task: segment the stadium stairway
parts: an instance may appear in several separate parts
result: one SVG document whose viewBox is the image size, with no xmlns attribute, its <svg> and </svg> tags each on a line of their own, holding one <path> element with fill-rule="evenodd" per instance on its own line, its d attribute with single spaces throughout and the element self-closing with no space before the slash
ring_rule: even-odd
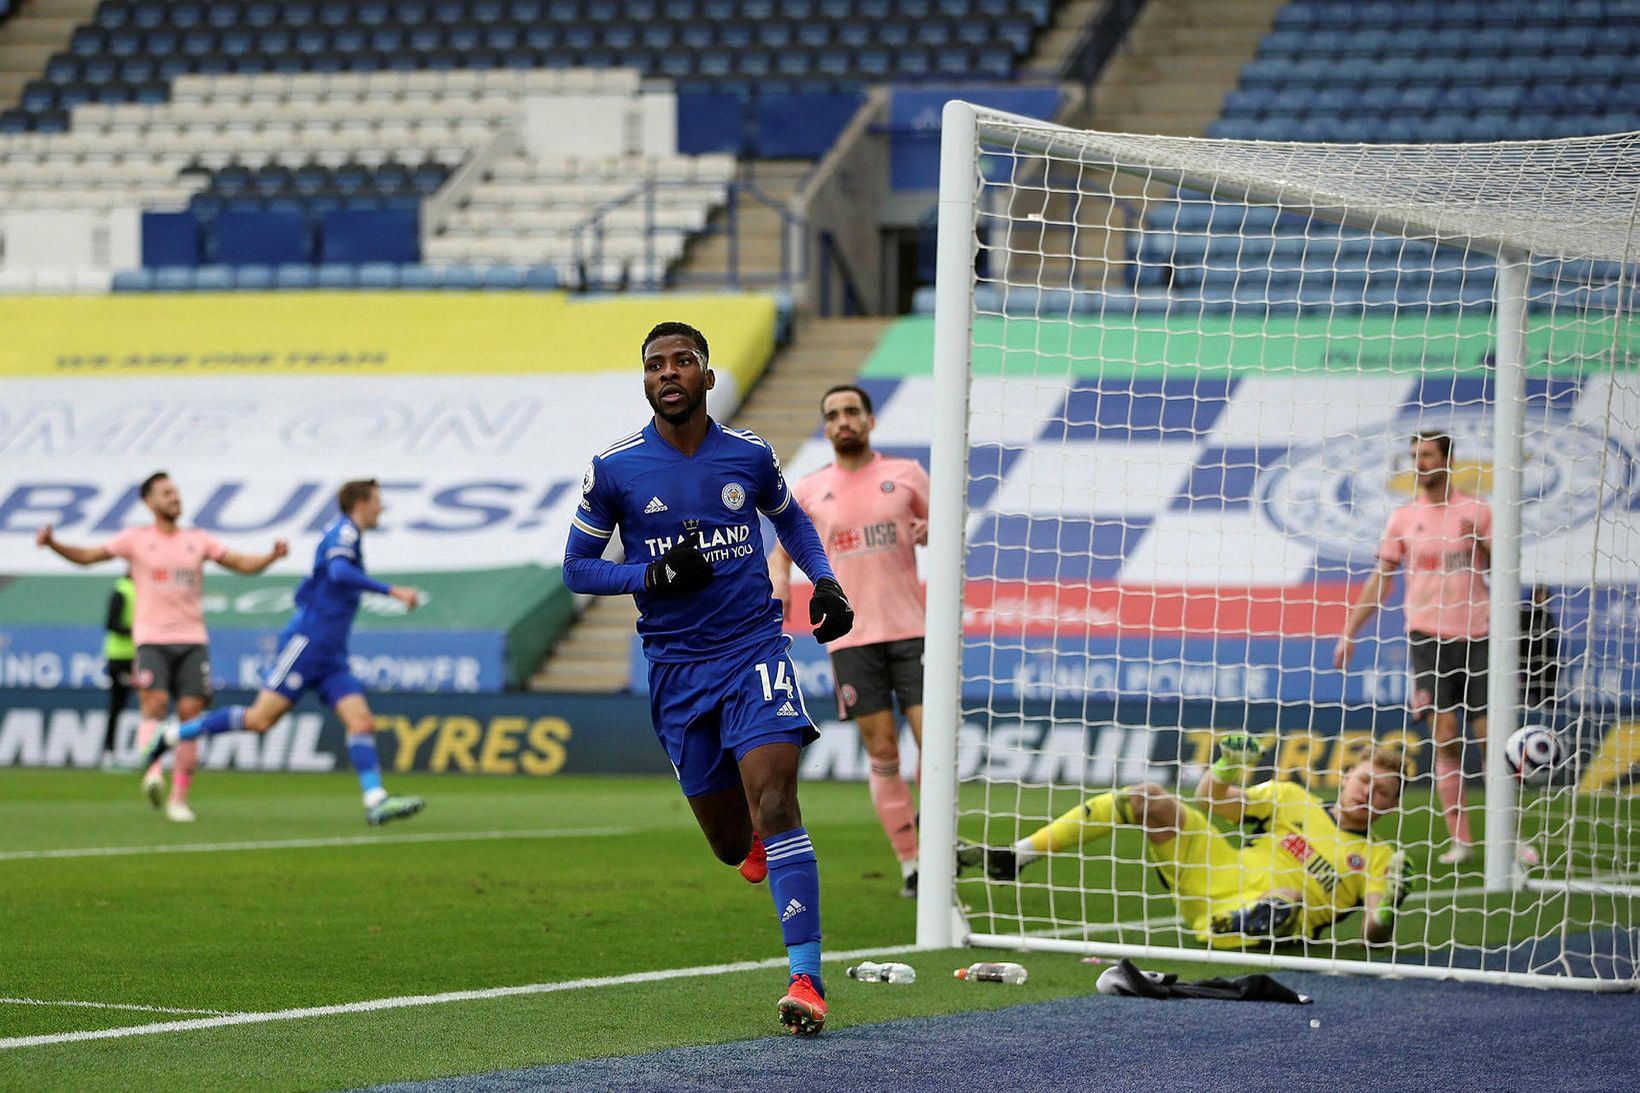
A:
<svg viewBox="0 0 1640 1093">
<path fill-rule="evenodd" d="M 1105 0 L 1070 0 L 1055 6 L 1050 24 L 1037 37 L 1030 55 L 1021 65 L 1018 78 L 1023 83 L 1060 81 L 1081 42 L 1088 27 L 1098 19 L 1105 5 Z"/>
<path fill-rule="evenodd" d="M 66 48 L 75 27 L 89 20 L 95 11 L 99 0 L 29 0 L 0 25 L 0 110 L 18 103 L 27 82 L 37 78 L 52 55 Z"/>
<path fill-rule="evenodd" d="M 716 208 L 708 221 L 706 231 L 693 235 L 680 263 L 670 272 L 675 285 L 733 283 L 728 280 L 731 262 L 728 229 L 732 215 L 738 220 L 735 261 L 738 279 L 749 285 L 778 283 L 782 262 L 781 241 L 786 222 L 778 210 L 761 201 L 741 196 L 735 214 L 725 207 Z M 741 163 L 737 179 L 783 209 L 789 209 L 794 195 L 815 164 L 806 160 L 764 160 Z"/>
<path fill-rule="evenodd" d="M 893 318 L 816 318 L 799 320 L 792 341 L 781 351 L 736 415 L 734 425 L 754 431 L 769 441 L 784 460 L 792 458 L 817 425 L 819 400 L 827 387 L 855 378 Z M 630 685 L 630 652 L 637 611 L 630 596 L 595 598 L 530 681 L 531 691 L 605 693 L 627 689 Z"/>
<path fill-rule="evenodd" d="M 1256 55 L 1262 36 L 1268 32 L 1283 0 L 1148 0 L 1120 50 L 1110 59 L 1081 112 L 1065 120 L 1066 124 L 1105 131 L 1200 136 L 1217 117 L 1225 94 L 1235 88 L 1243 65 Z M 1039 240 L 1025 239 L 1017 225 L 1009 282 L 1050 288 L 1099 291 L 1126 290 L 1129 257 L 1127 212 L 1120 203 L 1085 198 L 1072 204 L 1068 196 L 1076 187 L 1060 187 L 1053 192 L 1027 188 L 1015 200 L 1017 210 L 1044 214 Z M 1122 175 L 1111 184 L 1118 197 L 1140 197 L 1144 183 Z"/>
<path fill-rule="evenodd" d="M 1262 38 L 1270 29 L 1283 0 L 1148 0 L 1121 49 L 1104 68 L 1091 100 L 1091 116 L 1085 119 L 1088 127 L 1112 131 L 1200 137 L 1218 116 L 1225 95 L 1236 87 L 1243 66 L 1256 55 Z"/>
</svg>

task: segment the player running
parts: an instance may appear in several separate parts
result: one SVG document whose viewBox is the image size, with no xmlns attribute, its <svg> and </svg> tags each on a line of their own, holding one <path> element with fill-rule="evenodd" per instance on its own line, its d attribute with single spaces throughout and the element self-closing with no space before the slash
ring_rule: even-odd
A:
<svg viewBox="0 0 1640 1093">
<path fill-rule="evenodd" d="M 383 786 L 377 753 L 374 722 L 359 680 L 349 671 L 348 638 L 363 591 L 388 595 L 414 610 L 421 600 L 416 588 L 386 585 L 369 577 L 363 568 L 362 541 L 364 532 L 377 527 L 384 509 L 378 484 L 374 479 L 347 482 L 338 493 L 338 506 L 343 514 L 326 529 L 316 550 L 312 572 L 295 591 L 296 612 L 279 636 L 279 653 L 252 706 L 234 705 L 166 728 L 155 737 L 144 760 L 155 760 L 168 749 L 206 735 L 243 730 L 263 733 L 274 726 L 306 691 L 315 691 L 344 724 L 349 756 L 361 786 L 367 822 L 373 826 L 413 815 L 425 807 L 422 798 L 390 796 Z"/>
<path fill-rule="evenodd" d="M 983 864 L 992 879 L 1013 880 L 1021 869 L 1051 853 L 1110 835 L 1117 824 L 1137 825 L 1145 831 L 1150 856 L 1187 927 L 1213 948 L 1241 948 L 1284 940 L 1312 938 L 1361 907 L 1366 913 L 1362 935 L 1369 944 L 1391 941 L 1395 912 L 1405 895 L 1404 852 L 1371 836 L 1372 821 L 1398 808 L 1405 776 L 1404 757 L 1399 747 L 1381 744 L 1345 774 L 1336 802 L 1330 807 L 1295 782 L 1271 780 L 1245 785 L 1263 749 L 1254 736 L 1238 732 L 1221 741 L 1221 757 L 1205 772 L 1196 790 L 1207 814 L 1155 783 L 1134 785 L 1093 796 L 1007 849 L 958 848 L 959 869 Z M 1208 814 L 1246 827 L 1240 850 L 1209 822 Z"/>
<path fill-rule="evenodd" d="M 135 672 L 141 716 L 138 745 L 150 745 L 159 722 L 167 716 L 174 695 L 178 718 L 197 717 L 209 703 L 212 689 L 202 602 L 205 562 L 209 560 L 240 574 L 257 574 L 288 553 L 288 543 L 278 539 L 267 554 L 248 555 L 228 550 L 210 532 L 178 525 L 183 508 L 179 490 L 165 471 L 147 476 L 138 491 L 153 516 L 152 526 L 127 528 L 97 547 L 72 546 L 56 541 L 51 524 L 39 529 L 35 541 L 76 565 L 87 566 L 117 557 L 127 560 L 136 600 L 131 623 L 135 647 Z M 196 818 L 186 801 L 197 766 L 197 745 L 178 750 L 166 815 L 174 822 L 193 822 Z M 156 809 L 165 798 L 164 773 L 157 763 L 145 763 L 144 794 Z"/>
<path fill-rule="evenodd" d="M 706 394 L 715 384 L 706 337 L 688 324 L 665 321 L 643 339 L 644 391 L 655 417 L 642 430 L 615 443 L 591 460 L 565 551 L 564 582 L 576 594 L 633 595 L 640 613 L 637 625 L 647 660 L 652 723 L 713 853 L 755 882 L 767 876 L 789 958 L 790 982 L 777 1007 L 780 1020 L 793 1034 L 818 1034 L 828 1014 L 820 966 L 820 894 L 816 855 L 800 814 L 797 785 L 800 749 L 818 736 L 804 707 L 781 624 L 781 606 L 772 597 L 758 512 L 768 515 L 785 547 L 816 584 L 809 612 L 819 641 L 831 641 L 849 632 L 854 617 L 810 521 L 792 500 L 774 451 L 751 432 L 724 427 L 707 415 Z M 601 557 L 617 526 L 627 561 L 618 563 Z"/>
<path fill-rule="evenodd" d="M 1487 726 L 1489 592 L 1485 574 L 1490 565 L 1492 514 L 1489 504 L 1455 489 L 1451 473 L 1452 440 L 1448 434 L 1420 430 L 1412 439 L 1417 494 L 1389 517 L 1377 555 L 1377 565 L 1368 578 L 1334 649 L 1333 666 L 1347 671 L 1357 635 L 1376 612 L 1397 568 L 1404 568 L 1406 583 L 1405 619 L 1413 678 L 1412 712 L 1414 720 L 1427 720 L 1433 709 L 1434 772 L 1444 820 L 1453 844 L 1437 860 L 1448 865 L 1465 862 L 1475 853 L 1465 802 L 1462 729 L 1458 713 L 1462 710 L 1477 742 L 1484 750 Z M 1539 855 L 1523 841 L 1516 851 L 1524 865 L 1536 865 Z"/>
<path fill-rule="evenodd" d="M 918 850 L 915 805 L 902 772 L 895 699 L 921 748 L 924 633 L 924 597 L 916 566 L 915 545 L 926 542 L 929 488 L 927 473 L 915 460 L 883 456 L 869 446 L 875 423 L 870 395 L 855 385 L 838 385 L 824 394 L 821 406 L 826 438 L 834 446 L 834 463 L 797 481 L 792 492 L 817 529 L 831 564 L 860 601 L 872 604 L 872 612 L 853 631 L 829 645 L 840 719 L 854 718 L 868 756 L 870 796 L 901 867 L 903 897 L 916 897 Z M 769 569 L 775 597 L 789 606 L 791 558 L 778 544 L 769 556 Z"/>
</svg>

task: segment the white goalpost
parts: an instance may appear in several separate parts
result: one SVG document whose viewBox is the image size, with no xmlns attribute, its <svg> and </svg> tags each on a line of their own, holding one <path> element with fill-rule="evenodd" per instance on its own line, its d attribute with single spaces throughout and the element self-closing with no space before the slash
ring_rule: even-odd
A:
<svg viewBox="0 0 1640 1093">
<path fill-rule="evenodd" d="M 1640 321 L 1640 134 L 1468 145 L 1332 145 L 1159 137 L 1081 131 L 951 101 L 943 117 L 931 422 L 931 479 L 918 944 L 1228 961 L 1260 966 L 1599 990 L 1640 990 Z M 1375 820 L 1370 838 L 1405 851 L 1408 891 L 1388 943 L 1367 943 L 1359 911 L 1273 940 L 1225 948 L 1178 900 L 1126 806 L 1013 871 L 985 865 L 1055 820 L 1117 788 L 1151 783 L 1198 810 L 1197 785 L 1229 734 L 1255 737 L 1264 750 L 1248 782 L 1296 783 L 1329 807 L 1351 769 L 1379 743 L 1400 743 L 1411 762 L 1402 806 Z M 1450 575 L 1453 555 L 1408 557 L 1341 672 L 1332 657 L 1350 609 L 1379 561 L 1386 521 L 1413 496 L 1413 434 L 1447 437 L 1452 486 L 1491 506 L 1484 692 L 1463 698 L 1464 772 L 1435 780 L 1432 704 L 1451 705 L 1413 665 L 1402 595 L 1409 569 Z M 1523 724 L 1549 729 L 1564 757 L 1551 771 L 1517 778 L 1502 745 Z M 1218 823 L 1222 845 L 1252 861 L 1261 830 Z M 1361 872 L 1368 858 L 1352 852 L 1339 870 Z M 1451 799 L 1461 777 L 1468 813 Z"/>
</svg>

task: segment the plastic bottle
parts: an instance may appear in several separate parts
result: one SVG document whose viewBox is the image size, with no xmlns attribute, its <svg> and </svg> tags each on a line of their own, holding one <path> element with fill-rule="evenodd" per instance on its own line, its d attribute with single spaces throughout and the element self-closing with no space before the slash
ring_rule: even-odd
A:
<svg viewBox="0 0 1640 1093">
<path fill-rule="evenodd" d="M 877 963 L 869 961 L 847 968 L 847 975 L 851 978 L 864 982 L 884 982 L 894 984 L 909 984 L 914 982 L 916 973 L 913 967 L 907 964 L 894 962 Z"/>
<path fill-rule="evenodd" d="M 972 982 L 996 982 L 1014 985 L 1025 984 L 1028 975 L 1027 970 L 1017 963 L 1003 962 L 979 962 L 964 968 L 956 969 L 953 974 L 957 978 Z"/>
</svg>

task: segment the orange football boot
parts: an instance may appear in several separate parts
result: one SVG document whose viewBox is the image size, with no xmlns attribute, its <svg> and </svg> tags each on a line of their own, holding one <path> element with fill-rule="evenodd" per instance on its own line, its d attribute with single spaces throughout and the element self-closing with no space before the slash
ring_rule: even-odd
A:
<svg viewBox="0 0 1640 1093">
<path fill-rule="evenodd" d="M 768 876 L 767 854 L 760 837 L 754 833 L 752 845 L 745 860 L 738 866 L 738 870 L 747 882 L 755 885 L 763 882 Z"/>
<path fill-rule="evenodd" d="M 794 1035 L 809 1036 L 817 1035 L 823 1027 L 827 1014 L 827 1004 L 815 988 L 806 973 L 792 976 L 786 995 L 778 1002 L 778 1012 L 781 1023 Z"/>
</svg>

